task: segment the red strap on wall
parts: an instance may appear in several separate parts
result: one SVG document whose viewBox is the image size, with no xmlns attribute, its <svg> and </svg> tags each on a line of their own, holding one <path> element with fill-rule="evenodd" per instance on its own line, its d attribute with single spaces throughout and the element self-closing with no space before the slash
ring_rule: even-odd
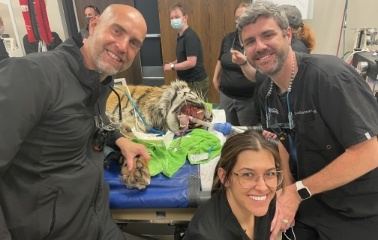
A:
<svg viewBox="0 0 378 240">
<path fill-rule="evenodd" d="M 34 42 L 37 40 L 33 32 L 33 27 L 31 21 L 28 4 L 29 0 L 19 0 L 21 9 L 25 24 L 27 32 L 28 37 L 28 41 L 30 42 Z"/>
<path fill-rule="evenodd" d="M 49 22 L 46 9 L 45 0 L 34 0 L 35 5 L 35 9 L 38 25 L 40 36 L 43 41 L 48 45 L 52 43 L 52 34 L 50 29 Z"/>
</svg>

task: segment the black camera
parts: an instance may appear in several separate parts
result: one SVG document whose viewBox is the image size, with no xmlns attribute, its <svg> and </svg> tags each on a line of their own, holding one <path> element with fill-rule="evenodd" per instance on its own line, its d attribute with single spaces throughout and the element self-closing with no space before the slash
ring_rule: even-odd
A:
<svg viewBox="0 0 378 240">
<path fill-rule="evenodd" d="M 96 121 L 97 131 L 94 133 L 93 138 L 93 144 L 94 150 L 101 152 L 108 143 L 111 138 L 112 138 L 114 134 L 116 129 L 112 124 L 109 124 L 105 125 L 100 119 L 100 122 Z"/>
</svg>

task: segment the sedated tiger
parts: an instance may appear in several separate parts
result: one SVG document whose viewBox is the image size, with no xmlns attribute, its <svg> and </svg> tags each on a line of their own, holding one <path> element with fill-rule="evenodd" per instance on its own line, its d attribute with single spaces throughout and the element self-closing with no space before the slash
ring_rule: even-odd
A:
<svg viewBox="0 0 378 240">
<path fill-rule="evenodd" d="M 122 114 L 122 121 L 119 128 L 122 133 L 131 137 L 131 129 L 134 128 L 138 131 L 147 133 L 152 130 L 165 132 L 169 130 L 177 135 L 180 135 L 189 129 L 196 126 L 190 123 L 186 116 L 190 116 L 205 121 L 212 121 L 212 113 L 202 98 L 196 93 L 189 88 L 186 82 L 177 80 L 170 83 L 170 85 L 165 85 L 160 87 L 139 85 L 133 86 L 116 86 L 115 90 L 120 97 L 121 110 Z M 133 171 L 127 171 L 126 162 L 121 155 L 120 157 L 122 181 L 130 188 L 135 188 L 142 189 L 150 184 L 150 177 L 148 165 L 144 159 L 138 158 Z M 111 122 L 117 124 L 119 120 L 119 102 L 116 94 L 112 92 L 107 101 L 106 108 L 106 112 Z"/>
</svg>

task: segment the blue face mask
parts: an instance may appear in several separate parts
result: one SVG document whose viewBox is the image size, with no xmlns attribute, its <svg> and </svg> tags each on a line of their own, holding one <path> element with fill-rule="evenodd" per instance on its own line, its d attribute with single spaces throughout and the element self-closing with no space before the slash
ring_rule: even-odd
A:
<svg viewBox="0 0 378 240">
<path fill-rule="evenodd" d="M 181 30 L 183 26 L 183 22 L 181 18 L 177 18 L 175 19 L 171 19 L 171 25 L 173 29 L 177 30 Z"/>
</svg>

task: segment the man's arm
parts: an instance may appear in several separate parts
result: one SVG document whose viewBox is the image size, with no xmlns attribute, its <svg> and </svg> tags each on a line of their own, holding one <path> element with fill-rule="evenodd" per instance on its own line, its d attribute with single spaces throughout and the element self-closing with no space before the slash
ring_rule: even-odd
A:
<svg viewBox="0 0 378 240">
<path fill-rule="evenodd" d="M 197 56 L 188 56 L 186 61 L 185 61 L 178 63 L 175 64 L 175 69 L 173 70 L 185 70 L 189 69 L 194 68 L 197 62 Z"/>
<path fill-rule="evenodd" d="M 21 58 L 12 58 L 0 62 L 0 74 L 1 78 L 0 85 L 0 90 L 1 94 L 0 101 L 0 110 L 1 108 L 0 118 L 0 180 L 5 175 L 24 140 L 43 115 L 44 110 L 47 109 L 47 105 L 51 103 L 51 91 L 48 83 L 41 81 L 43 75 L 40 68 L 32 63 Z M 7 226 L 2 208 L 4 206 L 0 206 L 0 239 L 11 239 Z M 0 194 L 6 194 L 1 190 Z M 13 67 L 8 66 L 17 66 L 17 68 Z"/>
<path fill-rule="evenodd" d="M 323 169 L 315 174 L 301 181 L 313 195 L 337 188 L 350 182 L 378 167 L 378 145 L 377 136 L 358 144 L 352 146 Z M 299 206 L 301 199 L 297 193 L 295 184 L 291 184 L 285 188 L 285 190 L 277 202 L 277 209 L 275 217 L 272 223 L 272 234 L 270 240 L 274 239 L 278 232 L 287 229 L 288 225 L 282 222 L 282 219 L 287 219 L 289 223 L 293 222 L 295 214 Z"/>
<path fill-rule="evenodd" d="M 312 194 L 318 194 L 338 187 L 346 184 L 374 169 L 378 167 L 378 146 L 377 137 L 374 137 L 368 140 L 350 147 L 340 156 L 321 171 L 308 178 L 302 180 L 303 184 L 309 188 Z M 318 183 L 322 181 L 322 185 Z M 356 160 L 360 159 L 360 161 Z"/>
<path fill-rule="evenodd" d="M 253 81 L 251 82 L 256 82 L 256 69 L 251 66 L 248 62 L 245 55 L 242 53 L 236 50 L 231 50 L 232 62 L 233 62 L 239 65 L 242 71 L 248 80 Z"/>
<path fill-rule="evenodd" d="M 110 145 L 116 145 L 120 150 L 125 158 L 127 162 L 127 167 L 129 171 L 132 171 L 134 167 L 134 160 L 137 155 L 140 155 L 148 161 L 151 158 L 145 146 L 131 141 L 124 136 L 117 128 L 112 139 L 110 139 Z M 101 84 L 101 92 L 99 100 L 100 109 L 102 118 L 105 124 L 109 124 L 110 120 L 106 114 L 106 103 L 109 96 L 112 91 L 109 85 L 105 85 Z M 114 85 L 113 81 L 111 84 Z"/>
</svg>

